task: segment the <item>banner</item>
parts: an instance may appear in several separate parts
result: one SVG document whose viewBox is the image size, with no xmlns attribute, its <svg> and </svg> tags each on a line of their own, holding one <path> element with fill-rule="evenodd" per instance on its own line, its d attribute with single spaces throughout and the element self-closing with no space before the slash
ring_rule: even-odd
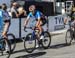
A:
<svg viewBox="0 0 75 58">
<path fill-rule="evenodd" d="M 68 29 L 69 27 L 68 22 L 69 24 L 69 19 L 71 19 L 63 15 L 59 15 L 57 16 L 52 16 L 48 18 L 49 22 L 49 32 L 57 31 L 65 29 Z M 66 25 L 64 25 L 64 21 L 65 17 L 67 20 Z"/>
</svg>

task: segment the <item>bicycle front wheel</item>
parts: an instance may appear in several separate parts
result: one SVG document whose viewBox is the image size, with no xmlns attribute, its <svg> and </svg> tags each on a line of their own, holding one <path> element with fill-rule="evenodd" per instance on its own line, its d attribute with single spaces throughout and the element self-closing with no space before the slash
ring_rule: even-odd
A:
<svg viewBox="0 0 75 58">
<path fill-rule="evenodd" d="M 10 33 L 11 34 L 7 34 L 8 40 L 11 46 L 11 52 L 13 52 L 16 46 L 16 40 L 14 35 Z"/>
<path fill-rule="evenodd" d="M 44 32 L 44 38 L 42 40 L 42 45 L 44 49 L 46 49 L 50 46 L 51 42 L 51 34 L 50 36 L 49 32 L 45 31 L 47 32 Z"/>
<path fill-rule="evenodd" d="M 73 38 L 73 34 L 69 29 L 66 33 L 65 39 L 66 43 L 67 44 L 71 44 Z"/>
<path fill-rule="evenodd" d="M 24 41 L 24 47 L 26 51 L 26 52 L 31 53 L 35 50 L 36 46 L 36 40 L 33 38 L 31 33 L 29 33 L 26 37 Z"/>
<path fill-rule="evenodd" d="M 3 52 L 5 50 L 8 54 L 7 58 L 8 57 L 11 55 L 11 46 L 8 39 L 3 39 Z M 7 50 L 9 51 L 6 51 Z"/>
</svg>

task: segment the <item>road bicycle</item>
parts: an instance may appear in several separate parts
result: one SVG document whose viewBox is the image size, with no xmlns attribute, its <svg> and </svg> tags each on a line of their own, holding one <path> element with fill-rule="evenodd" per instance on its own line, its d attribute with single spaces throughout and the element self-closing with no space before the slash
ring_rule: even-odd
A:
<svg viewBox="0 0 75 58">
<path fill-rule="evenodd" d="M 70 28 L 67 30 L 65 38 L 66 42 L 66 44 L 72 45 L 71 44 L 73 39 L 74 41 L 75 39 L 75 27 L 71 26 L 71 24 L 69 24 Z"/>
<path fill-rule="evenodd" d="M 14 51 L 16 45 L 16 41 L 15 36 L 11 33 L 9 33 L 5 36 L 7 36 L 7 40 L 6 40 L 9 47 L 9 56 L 13 50 Z M 2 38 L 4 37 L 0 35 L 0 45 L 2 46 L 0 50 L 1 50 L 1 54 L 3 55 L 3 51 L 5 51 L 5 49 L 6 43 L 4 38 Z"/>
<path fill-rule="evenodd" d="M 41 36 L 38 37 L 39 32 L 38 28 L 34 28 L 34 29 L 31 27 L 26 27 L 25 26 L 24 31 L 27 32 L 26 29 L 32 29 L 34 31 L 31 33 L 27 34 L 24 40 L 24 47 L 26 52 L 31 53 L 36 49 L 36 45 L 38 44 L 36 44 L 38 40 L 39 47 L 41 43 L 41 46 L 45 49 L 46 49 L 50 46 L 51 42 L 51 36 L 48 31 L 43 31 L 43 37 L 44 35 L 43 39 L 40 39 Z M 39 38 L 41 41 L 42 42 L 39 42 Z M 37 41 L 36 42 L 36 40 L 37 40 Z"/>
</svg>

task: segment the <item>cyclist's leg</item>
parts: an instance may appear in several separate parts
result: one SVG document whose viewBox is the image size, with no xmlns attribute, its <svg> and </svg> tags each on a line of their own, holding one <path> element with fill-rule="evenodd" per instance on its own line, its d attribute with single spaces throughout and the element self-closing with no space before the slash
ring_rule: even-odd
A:
<svg viewBox="0 0 75 58">
<path fill-rule="evenodd" d="M 2 35 L 6 37 L 6 35 L 8 31 L 10 24 L 9 22 L 5 22 L 5 23 Z"/>
<path fill-rule="evenodd" d="M 41 25 L 42 25 L 42 24 L 41 20 L 40 23 L 37 25 L 36 26 L 39 30 L 39 35 L 41 36 L 39 40 L 43 38 L 43 29 Z"/>
<path fill-rule="evenodd" d="M 8 51 L 9 51 L 7 40 L 8 40 L 6 35 L 9 28 L 9 22 L 6 22 L 4 26 L 3 33 L 2 34 L 4 38 L 6 43 L 6 48 L 5 46 L 7 52 Z"/>
</svg>

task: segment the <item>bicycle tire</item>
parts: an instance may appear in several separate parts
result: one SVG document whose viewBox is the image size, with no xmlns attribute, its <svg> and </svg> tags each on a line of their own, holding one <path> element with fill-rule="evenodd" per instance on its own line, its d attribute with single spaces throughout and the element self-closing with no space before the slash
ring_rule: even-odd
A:
<svg viewBox="0 0 75 58">
<path fill-rule="evenodd" d="M 15 47 L 16 47 L 16 39 L 15 36 L 12 33 L 7 34 L 8 39 L 11 46 L 11 52 L 13 52 L 15 50 Z M 10 37 L 10 38 L 9 37 Z M 12 37 L 12 38 L 11 37 Z M 11 39 L 10 38 L 11 38 Z"/>
<path fill-rule="evenodd" d="M 24 47 L 26 52 L 31 53 L 35 50 L 36 47 L 36 39 L 31 39 L 32 36 L 32 34 L 30 33 L 26 37 L 24 40 Z M 33 47 L 29 48 L 27 46 L 29 46 L 29 47 L 32 46 L 29 42 L 27 43 L 27 41 L 32 41 L 33 40 L 35 42 L 33 43 Z M 28 45 L 28 43 L 30 44 L 30 46 Z M 27 43 L 27 44 L 26 43 Z"/>
<path fill-rule="evenodd" d="M 42 46 L 45 50 L 46 49 L 50 46 L 51 42 L 51 34 L 50 36 L 49 32 L 45 31 L 44 34 L 44 38 L 42 40 Z M 48 41 L 47 39 L 48 37 Z M 47 38 L 46 39 L 46 37 L 47 37 Z M 46 43 L 46 41 L 47 41 L 47 42 Z"/>
<path fill-rule="evenodd" d="M 8 58 L 11 54 L 11 47 L 9 42 L 8 39 L 2 38 L 0 41 L 1 41 L 2 47 L 0 50 L 1 51 L 1 55 L 3 55 L 5 50 L 6 50 L 6 43 L 7 41 L 8 49 L 9 49 L 8 52 L 7 56 Z"/>
<path fill-rule="evenodd" d="M 8 49 L 9 47 L 9 52 L 7 57 L 9 57 L 11 54 L 11 46 L 8 39 L 6 41 L 7 41 Z M 6 49 L 6 43 L 4 38 L 3 47 L 4 45 L 4 49 Z"/>
<path fill-rule="evenodd" d="M 65 39 L 67 46 L 69 44 L 70 46 L 73 39 L 73 33 L 72 35 L 71 30 L 67 30 L 65 38 Z"/>
</svg>

